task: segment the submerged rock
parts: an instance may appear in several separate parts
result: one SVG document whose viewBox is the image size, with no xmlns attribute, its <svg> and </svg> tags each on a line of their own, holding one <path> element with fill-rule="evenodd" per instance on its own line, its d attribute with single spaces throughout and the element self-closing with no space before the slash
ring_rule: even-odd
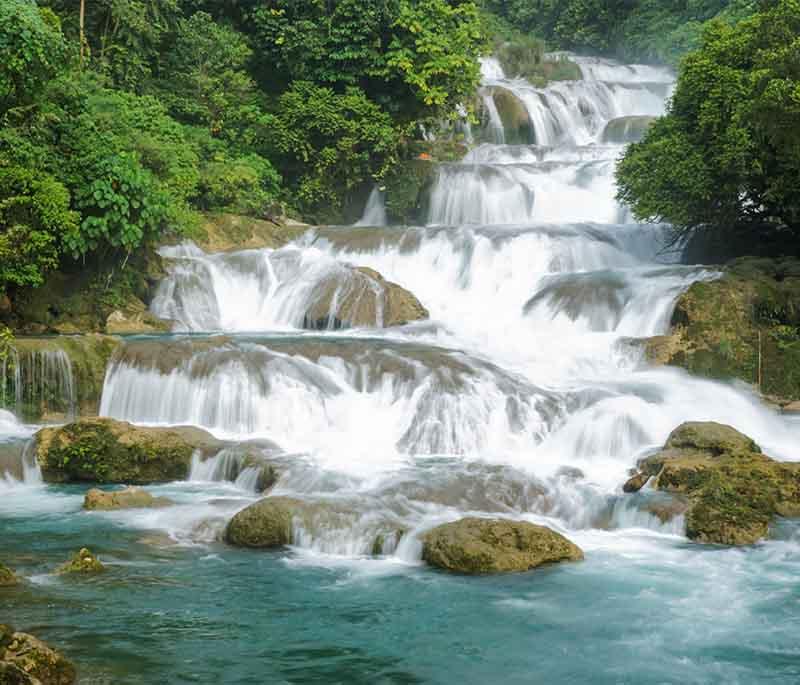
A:
<svg viewBox="0 0 800 685">
<path fill-rule="evenodd" d="M 44 480 L 48 482 L 82 482 L 144 484 L 185 479 L 189 473 L 193 453 L 197 450 L 209 452 L 219 449 L 220 443 L 208 433 L 198 428 L 190 427 L 166 428 L 145 428 L 109 419 L 85 419 L 62 427 L 41 429 L 35 436 L 36 456 L 41 467 Z"/>
<path fill-rule="evenodd" d="M 112 510 L 132 508 L 157 508 L 170 506 L 174 504 L 172 500 L 162 497 L 156 497 L 138 487 L 129 487 L 121 491 L 108 492 L 95 488 L 91 489 L 86 493 L 83 507 L 87 510 Z"/>
<path fill-rule="evenodd" d="M 673 432 L 660 452 L 640 462 L 640 478 L 652 480 L 654 489 L 682 495 L 686 498 L 686 534 L 690 539 L 700 542 L 733 545 L 751 544 L 767 536 L 772 519 L 776 516 L 800 516 L 800 463 L 776 462 L 764 454 L 756 443 L 730 426 L 716 423 L 685 423 Z"/>
<path fill-rule="evenodd" d="M 19 632 L 15 632 L 13 628 L 7 625 L 0 624 L 0 685 L 71 685 L 76 682 L 77 673 L 74 665 L 61 654 L 33 636 Z"/>
<path fill-rule="evenodd" d="M 423 559 L 429 564 L 448 571 L 470 574 L 502 573 L 527 571 L 547 563 L 583 560 L 583 553 L 579 548 L 563 536 L 548 528 L 529 523 L 502 519 L 465 518 L 433 529 L 423 536 Z"/>
<path fill-rule="evenodd" d="M 345 282 L 337 274 L 319 284 L 313 303 L 304 315 L 303 328 L 322 330 L 356 327 L 391 327 L 429 318 L 429 313 L 412 293 L 399 285 L 385 280 L 380 273 L 365 267 L 355 267 Z"/>
<path fill-rule="evenodd" d="M 81 548 L 72 559 L 66 562 L 58 568 L 57 573 L 61 575 L 72 574 L 91 574 L 105 572 L 105 566 L 87 548 Z"/>
<path fill-rule="evenodd" d="M 17 585 L 19 581 L 13 571 L 7 567 L 0 563 L 0 587 L 8 587 Z"/>
</svg>

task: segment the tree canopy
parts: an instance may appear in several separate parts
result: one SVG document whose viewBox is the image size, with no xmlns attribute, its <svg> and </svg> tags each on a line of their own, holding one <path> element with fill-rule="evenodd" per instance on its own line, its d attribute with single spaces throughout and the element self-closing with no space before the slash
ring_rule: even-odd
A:
<svg viewBox="0 0 800 685">
<path fill-rule="evenodd" d="M 682 229 L 706 227 L 727 231 L 735 227 L 749 227 L 754 231 L 784 228 L 800 234 L 800 125 L 800 0 L 765 0 L 759 13 L 733 27 L 721 22 L 711 23 L 704 32 L 701 48 L 685 57 L 680 70 L 677 87 L 668 115 L 655 122 L 643 141 L 630 147 L 618 167 L 619 198 L 630 205 L 638 219 L 670 222 Z"/>
</svg>

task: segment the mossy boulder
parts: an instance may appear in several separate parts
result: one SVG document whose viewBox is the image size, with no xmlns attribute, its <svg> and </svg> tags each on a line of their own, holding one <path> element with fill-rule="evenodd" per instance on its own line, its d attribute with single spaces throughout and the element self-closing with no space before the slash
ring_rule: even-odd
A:
<svg viewBox="0 0 800 685">
<path fill-rule="evenodd" d="M 77 674 L 74 665 L 61 654 L 33 636 L 19 632 L 6 625 L 0 625 L 0 685 L 72 685 L 76 682 Z"/>
<path fill-rule="evenodd" d="M 85 495 L 83 508 L 87 510 L 112 510 L 136 508 L 160 508 L 170 506 L 174 504 L 172 500 L 162 497 L 157 497 L 138 487 L 132 486 L 120 491 L 105 491 L 94 488 L 89 490 Z"/>
<path fill-rule="evenodd" d="M 537 143 L 535 130 L 526 107 L 522 100 L 511 91 L 500 86 L 493 86 L 488 90 L 503 126 L 505 143 L 509 145 L 529 145 Z"/>
<path fill-rule="evenodd" d="M 361 327 L 391 327 L 429 318 L 428 311 L 411 292 L 399 285 L 385 280 L 380 273 L 365 267 L 353 267 L 345 280 L 338 274 L 319 284 L 311 305 L 304 316 L 303 328 L 322 330 Z"/>
<path fill-rule="evenodd" d="M 673 432 L 660 452 L 640 462 L 639 467 L 642 482 L 649 479 L 654 489 L 684 496 L 688 502 L 686 514 L 686 534 L 690 539 L 700 542 L 733 545 L 751 544 L 768 536 L 770 524 L 775 516 L 800 517 L 800 464 L 775 461 L 764 454 L 756 443 L 730 426 L 709 422 L 683 424 Z"/>
<path fill-rule="evenodd" d="M 286 497 L 267 497 L 243 509 L 232 518 L 225 531 L 225 539 L 229 544 L 240 547 L 265 549 L 285 546 L 294 543 L 295 534 L 299 533 L 312 540 L 331 531 L 351 531 L 359 527 L 362 541 L 361 549 L 354 551 L 366 555 L 381 555 L 388 548 L 394 548 L 406 531 L 394 521 L 371 515 L 364 517 L 361 513 L 341 502 L 302 500 Z"/>
<path fill-rule="evenodd" d="M 16 576 L 12 570 L 0 563 L 0 588 L 7 587 L 16 586 L 19 582 Z"/>
<path fill-rule="evenodd" d="M 652 116 L 627 116 L 611 120 L 606 126 L 603 133 L 602 139 L 604 143 L 619 144 L 623 144 L 641 141 L 656 118 Z"/>
<path fill-rule="evenodd" d="M 146 428 L 110 419 L 84 419 L 62 427 L 41 429 L 35 436 L 36 455 L 46 482 L 81 482 L 134 484 L 139 485 L 185 479 L 189 473 L 193 454 L 197 450 L 208 455 L 220 449 L 221 445 L 214 437 L 199 428 L 189 427 L 167 428 Z"/>
<path fill-rule="evenodd" d="M 763 394 L 782 406 L 800 399 L 800 260 L 778 260 L 749 258 L 734 261 L 726 267 L 721 279 L 695 283 L 678 299 L 671 322 L 671 334 L 650 339 L 645 344 L 648 359 L 655 363 L 681 367 L 694 374 L 719 380 L 738 379 L 751 384 Z"/>
<path fill-rule="evenodd" d="M 437 527 L 423 535 L 423 558 L 427 563 L 444 570 L 467 574 L 484 574 L 518 572 L 528 571 L 544 564 L 583 559 L 583 553 L 578 547 L 563 536 L 548 528 L 530 523 L 500 519 L 467 518 Z"/>
<path fill-rule="evenodd" d="M 9 389 L 8 398 L 20 396 L 21 405 L 12 408 L 27 421 L 36 421 L 71 417 L 76 414 L 92 416 L 97 414 L 103 387 L 107 364 L 120 343 L 118 339 L 106 335 L 91 334 L 78 336 L 62 336 L 31 338 L 15 338 L 10 357 L 10 363 L 5 366 L 6 377 L 0 380 Z M 21 392 L 17 394 L 16 383 L 19 378 L 22 382 Z"/>
<path fill-rule="evenodd" d="M 67 575 L 76 574 L 81 575 L 101 573 L 105 571 L 105 567 L 99 560 L 88 548 L 81 548 L 73 557 L 58 568 L 56 572 L 60 575 Z"/>
<path fill-rule="evenodd" d="M 208 213 L 195 235 L 190 236 L 205 252 L 224 252 L 238 250 L 268 248 L 279 248 L 297 238 L 308 229 L 308 225 L 292 221 L 283 217 L 268 220 L 227 213 Z"/>
</svg>

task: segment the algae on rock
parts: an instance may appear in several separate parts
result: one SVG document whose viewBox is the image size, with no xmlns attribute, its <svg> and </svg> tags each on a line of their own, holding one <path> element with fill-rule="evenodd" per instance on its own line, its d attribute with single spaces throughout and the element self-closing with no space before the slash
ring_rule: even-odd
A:
<svg viewBox="0 0 800 685">
<path fill-rule="evenodd" d="M 4 685 L 72 685 L 76 682 L 77 674 L 74 665 L 61 654 L 36 638 L 28 634 L 15 631 L 11 626 L 0 624 L 0 682 Z"/>
<path fill-rule="evenodd" d="M 583 560 L 583 553 L 579 548 L 563 536 L 548 528 L 525 522 L 497 519 L 467 518 L 437 527 L 423 535 L 423 559 L 428 563 L 444 570 L 468 574 L 480 574 L 522 572 L 550 563 Z"/>
<path fill-rule="evenodd" d="M 686 515 L 686 534 L 690 539 L 700 542 L 734 545 L 751 544 L 768 536 L 770 524 L 775 516 L 800 517 L 800 463 L 778 462 L 763 454 L 756 443 L 730 426 L 710 422 L 682 424 L 672 433 L 661 451 L 639 463 L 639 474 L 626 483 L 626 492 L 634 492 L 650 481 L 655 489 L 683 495 L 689 500 Z"/>
<path fill-rule="evenodd" d="M 167 498 L 154 496 L 139 487 L 132 486 L 120 491 L 105 491 L 95 488 L 89 490 L 85 495 L 83 508 L 87 510 L 115 510 L 133 508 L 159 508 L 174 505 L 173 501 Z"/>
<path fill-rule="evenodd" d="M 92 482 L 101 483 L 144 484 L 185 479 L 189 473 L 193 454 L 198 450 L 206 455 L 219 450 L 222 444 L 202 429 L 191 427 L 161 428 L 146 428 L 110 419 L 84 419 L 62 427 L 44 428 L 37 433 L 35 439 L 36 454 L 45 482 Z"/>
<path fill-rule="evenodd" d="M 81 548 L 73 557 L 58 568 L 57 573 L 62 575 L 69 574 L 90 574 L 101 573 L 105 571 L 105 567 L 99 560 L 88 548 Z"/>
</svg>

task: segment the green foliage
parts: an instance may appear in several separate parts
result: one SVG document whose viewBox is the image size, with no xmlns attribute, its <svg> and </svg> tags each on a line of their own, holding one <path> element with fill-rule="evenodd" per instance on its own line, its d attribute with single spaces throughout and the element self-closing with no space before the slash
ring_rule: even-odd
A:
<svg viewBox="0 0 800 685">
<path fill-rule="evenodd" d="M 17 166 L 0 167 L 0 295 L 10 287 L 38 286 L 42 283 L 44 274 L 57 266 L 60 243 L 76 233 L 78 226 L 78 214 L 70 210 L 70 198 L 67 189 L 52 177 Z"/>
<path fill-rule="evenodd" d="M 708 227 L 727 232 L 743 225 L 752 227 L 754 241 L 758 240 L 758 232 L 784 226 L 796 235 L 800 229 L 800 194 L 796 191 L 800 170 L 800 74 L 796 55 L 800 54 L 800 0 L 774 0 L 767 8 L 733 28 L 719 21 L 706 28 L 701 49 L 689 55 L 683 62 L 669 115 L 655 123 L 642 142 L 631 146 L 618 167 L 619 198 L 630 205 L 638 219 L 669 221 L 681 229 Z"/>
<path fill-rule="evenodd" d="M 14 335 L 8 326 L 0 325 L 0 362 L 4 362 L 8 360 L 14 348 Z M 6 379 L 0 379 L 0 385 L 4 385 Z"/>
<path fill-rule="evenodd" d="M 202 169 L 200 184 L 200 202 L 204 209 L 215 211 L 224 209 L 246 215 L 260 215 L 279 197 L 281 178 L 268 160 L 255 154 L 250 154 L 232 159 L 218 157 L 208 162 Z"/>
<path fill-rule="evenodd" d="M 344 94 L 338 94 L 331 89 L 306 82 L 297 82 L 279 98 L 277 114 L 276 152 L 287 171 L 298 205 L 311 216 L 323 219 L 334 218 L 342 206 L 342 199 L 347 191 L 352 191 L 369 179 L 380 179 L 393 161 L 399 136 L 392 124 L 391 117 L 356 88 L 348 88 Z"/>
<path fill-rule="evenodd" d="M 549 55 L 545 50 L 545 45 L 542 40 L 532 36 L 525 36 L 519 35 L 496 46 L 495 53 L 501 64 L 505 74 L 511 77 L 521 77 L 538 86 L 544 86 L 551 81 L 574 80 L 581 80 L 582 74 L 579 67 L 564 55 Z"/>
<path fill-rule="evenodd" d="M 49 81 L 64 64 L 66 54 L 64 41 L 58 18 L 49 10 L 39 9 L 35 3 L 28 0 L 3 0 L 0 4 L 0 97 L 0 117 L 12 107 L 27 106 L 34 102 Z"/>
</svg>

